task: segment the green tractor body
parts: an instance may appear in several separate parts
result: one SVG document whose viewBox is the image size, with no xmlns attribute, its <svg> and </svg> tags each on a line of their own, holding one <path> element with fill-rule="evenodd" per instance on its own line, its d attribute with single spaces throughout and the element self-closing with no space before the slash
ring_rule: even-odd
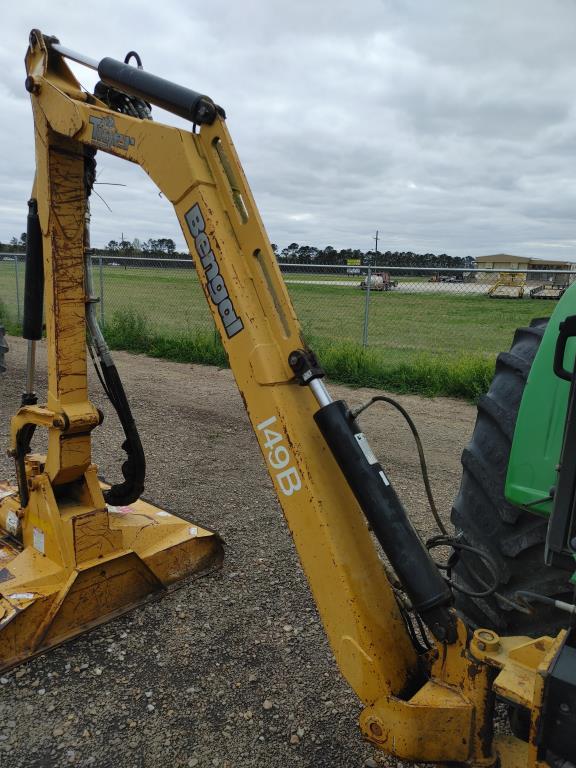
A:
<svg viewBox="0 0 576 768">
<path fill-rule="evenodd" d="M 574 602 L 576 536 L 576 393 L 570 402 L 571 379 L 576 357 L 576 282 L 565 292 L 550 318 L 535 319 L 529 326 L 517 329 L 510 350 L 498 355 L 494 378 L 487 393 L 479 399 L 477 419 L 471 439 L 462 456 L 463 473 L 459 492 L 453 503 L 451 518 L 457 534 L 464 543 L 489 555 L 497 578 L 497 587 L 484 595 L 478 594 L 495 582 L 481 560 L 469 550 L 461 552 L 452 571 L 460 588 L 456 593 L 456 607 L 470 625 L 488 627 L 507 634 L 554 635 L 567 618 L 550 604 L 555 600 Z M 537 594 L 549 602 L 534 603 L 528 611 L 521 595 Z"/>
<path fill-rule="evenodd" d="M 571 384 L 555 375 L 553 365 L 560 324 L 569 316 L 576 314 L 576 284 L 573 284 L 566 292 L 549 320 L 541 342 L 531 367 L 520 405 L 511 450 L 505 488 L 505 496 L 511 503 L 546 517 L 551 515 L 553 507 L 552 490 L 557 485 L 557 470 L 560 460 Z M 567 342 L 563 368 L 574 370 L 576 350 L 576 338 L 570 338 Z"/>
</svg>

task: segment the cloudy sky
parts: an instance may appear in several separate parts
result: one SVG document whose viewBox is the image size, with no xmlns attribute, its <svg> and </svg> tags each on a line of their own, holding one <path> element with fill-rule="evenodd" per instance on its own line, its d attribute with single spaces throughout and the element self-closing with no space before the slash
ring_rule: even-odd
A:
<svg viewBox="0 0 576 768">
<path fill-rule="evenodd" d="M 97 59 L 109 56 L 121 59 L 130 48 L 139 51 L 147 70 L 210 95 L 227 109 L 228 123 L 271 240 L 282 247 L 290 243 L 369 249 L 378 228 L 381 249 L 473 255 L 502 252 L 576 261 L 576 51 L 576 2 L 572 0 L 292 0 L 168 0 L 149 4 L 133 0 L 80 3 L 75 0 L 3 2 L 0 50 L 0 241 L 22 233 L 34 167 L 31 110 L 24 86 L 24 56 L 31 27 L 58 36 L 62 44 Z M 171 237 L 185 247 L 172 210 L 140 169 L 99 152 L 99 191 L 113 211 L 96 198 L 93 204 L 92 241 L 96 247 L 118 238 Z M 96 79 L 90 69 L 73 68 L 83 85 L 91 89 Z"/>
</svg>

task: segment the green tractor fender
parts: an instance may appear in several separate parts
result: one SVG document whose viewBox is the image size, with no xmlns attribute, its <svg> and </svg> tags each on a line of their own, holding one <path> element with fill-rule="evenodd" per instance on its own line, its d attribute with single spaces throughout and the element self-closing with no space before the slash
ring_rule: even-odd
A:
<svg viewBox="0 0 576 768">
<path fill-rule="evenodd" d="M 571 315 L 576 315 L 576 282 L 564 294 L 549 320 L 543 337 L 531 367 L 520 405 L 514 433 L 505 486 L 505 495 L 508 501 L 548 518 L 552 511 L 551 490 L 555 487 L 557 479 L 557 467 L 560 459 L 570 388 L 570 383 L 560 378 L 554 373 L 553 364 L 560 323 Z M 570 338 L 567 342 L 563 368 L 573 371 L 576 357 L 576 338 Z"/>
</svg>

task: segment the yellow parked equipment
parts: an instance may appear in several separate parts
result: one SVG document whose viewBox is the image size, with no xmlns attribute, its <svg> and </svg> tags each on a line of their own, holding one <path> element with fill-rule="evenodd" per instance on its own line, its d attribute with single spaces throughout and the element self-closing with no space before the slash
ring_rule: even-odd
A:
<svg viewBox="0 0 576 768">
<path fill-rule="evenodd" d="M 40 34 L 34 32 L 27 60 L 35 121 L 36 177 L 28 214 L 24 333 L 28 341 L 28 378 L 21 408 L 11 422 L 10 455 L 15 459 L 18 487 L 0 486 L 0 670 L 11 666 L 163 592 L 182 578 L 214 568 L 222 561 L 222 545 L 216 534 L 140 499 L 146 460 L 122 385 L 96 321 L 90 283 L 91 270 L 85 268 L 88 247 L 87 198 L 91 187 L 95 150 L 66 135 L 69 129 L 76 135 L 80 120 L 71 93 L 88 105 L 57 54 L 48 55 Z M 98 370 L 125 431 L 127 458 L 123 465 L 124 482 L 109 487 L 100 482 L 91 455 L 91 432 L 104 418 L 87 397 L 87 329 L 90 352 L 99 359 Z M 44 304 L 48 355 L 48 403 L 39 406 L 34 391 L 35 343 L 41 336 Z M 87 123 L 97 146 L 107 140 L 119 146 L 122 140 L 106 127 L 111 119 L 96 112 Z M 35 430 L 46 429 L 49 445 L 45 456 L 30 452 Z"/>
<path fill-rule="evenodd" d="M 526 273 L 519 273 L 499 272 L 496 282 L 489 288 L 487 294 L 492 298 L 522 298 L 526 287 Z"/>
<path fill-rule="evenodd" d="M 397 758 L 422 762 L 447 762 L 487 768 L 542 768 L 574 760 L 573 707 L 576 678 L 570 683 L 564 668 L 574 670 L 574 634 L 563 630 L 555 638 L 499 637 L 492 629 L 470 628 L 455 613 L 451 587 L 416 534 L 400 501 L 360 427 L 344 401 L 334 401 L 322 380 L 323 368 L 306 344 L 227 128 L 224 110 L 207 97 L 110 58 L 94 61 L 33 30 L 26 59 L 36 136 L 36 179 L 30 209 L 30 230 L 42 245 L 49 371 L 48 404 L 25 403 L 12 421 L 11 448 L 18 471 L 18 490 L 5 490 L 0 517 L 7 555 L 0 582 L 0 658 L 5 667 L 114 615 L 189 573 L 214 565 L 222 554 L 216 536 L 136 499 L 143 487 L 143 456 L 128 405 L 95 317 L 86 260 L 88 199 L 94 177 L 94 159 L 97 149 L 141 165 L 174 207 L 301 560 L 339 668 L 364 705 L 359 724 L 366 739 Z M 90 434 L 103 418 L 88 399 L 86 387 L 86 330 L 91 352 L 127 435 L 128 458 L 124 483 L 103 490 L 90 456 Z M 525 731 L 517 736 L 494 734 L 493 721 L 495 700 L 503 701 L 521 716 Z M 67 58 L 98 70 L 100 81 L 94 95 L 83 90 L 66 63 Z M 195 129 L 170 127 L 150 120 L 151 103 L 189 120 Z M 34 268 L 33 235 L 29 239 L 30 313 L 38 315 L 39 267 Z M 48 456 L 30 453 L 31 435 L 37 426 L 48 430 Z M 377 539 L 398 579 L 393 589 L 373 540 Z M 38 335 L 38 317 L 30 337 L 29 375 L 32 379 L 34 342 Z M 30 381 L 25 399 L 35 400 Z"/>
</svg>

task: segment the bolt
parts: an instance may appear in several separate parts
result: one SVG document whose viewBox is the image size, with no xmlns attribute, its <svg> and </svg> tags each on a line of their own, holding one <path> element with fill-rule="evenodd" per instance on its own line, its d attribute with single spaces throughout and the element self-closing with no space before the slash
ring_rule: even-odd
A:
<svg viewBox="0 0 576 768">
<path fill-rule="evenodd" d="M 566 703 L 561 703 L 560 706 L 560 711 L 565 714 L 569 713 L 570 711 L 570 706 Z"/>
<path fill-rule="evenodd" d="M 28 76 L 25 80 L 25 88 L 29 93 L 34 94 L 39 93 L 40 87 L 33 76 Z"/>
<path fill-rule="evenodd" d="M 376 721 L 372 721 L 369 726 L 370 731 L 373 736 L 377 738 L 381 738 L 383 734 L 383 730 L 380 724 Z"/>
<path fill-rule="evenodd" d="M 63 417 L 59 416 L 58 416 L 53 419 L 53 427 L 58 428 L 64 428 L 65 424 Z"/>
<path fill-rule="evenodd" d="M 498 650 L 500 646 L 500 638 L 495 632 L 484 629 L 475 630 L 474 639 L 479 650 L 491 652 L 494 652 Z"/>
</svg>

